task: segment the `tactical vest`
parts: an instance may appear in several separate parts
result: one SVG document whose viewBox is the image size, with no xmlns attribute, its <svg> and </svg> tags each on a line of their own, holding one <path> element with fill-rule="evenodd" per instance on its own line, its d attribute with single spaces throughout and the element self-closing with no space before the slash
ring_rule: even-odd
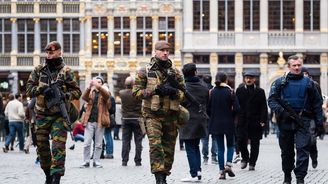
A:
<svg viewBox="0 0 328 184">
<path fill-rule="evenodd" d="M 169 110 L 178 111 L 179 109 L 179 104 L 180 104 L 178 100 L 172 100 L 167 96 L 162 97 L 158 95 L 153 95 L 152 97 L 147 99 L 143 99 L 142 104 L 144 108 L 148 108 L 152 111 L 158 112 L 157 111 L 161 110 L 164 112 L 168 112 Z M 158 71 L 150 70 L 151 65 L 147 65 L 146 67 L 147 85 L 146 89 L 150 91 L 154 91 L 157 85 L 159 85 L 163 82 L 159 79 L 163 79 L 163 75 Z"/>
<path fill-rule="evenodd" d="M 60 108 L 56 106 L 54 106 L 50 109 L 46 109 L 46 100 L 44 95 L 42 94 L 41 94 L 36 97 L 35 111 L 44 113 L 48 114 L 51 114 L 60 113 Z M 51 80 L 49 78 L 47 74 L 43 71 L 44 67 L 42 67 L 39 72 L 39 86 L 49 85 Z M 70 70 L 68 66 L 65 65 L 65 66 L 60 69 L 57 74 L 58 75 L 54 75 L 54 72 L 52 73 L 51 74 L 54 79 L 55 80 L 60 79 L 64 81 L 65 81 L 66 77 L 66 72 Z M 66 86 L 64 85 L 62 86 L 61 87 L 61 91 L 66 92 L 67 90 Z"/>
<path fill-rule="evenodd" d="M 307 77 L 303 77 L 302 79 L 298 80 L 289 80 L 282 90 L 281 94 L 282 98 L 285 101 L 297 112 L 301 112 L 303 109 L 305 105 L 306 95 L 306 87 L 310 79 Z"/>
</svg>

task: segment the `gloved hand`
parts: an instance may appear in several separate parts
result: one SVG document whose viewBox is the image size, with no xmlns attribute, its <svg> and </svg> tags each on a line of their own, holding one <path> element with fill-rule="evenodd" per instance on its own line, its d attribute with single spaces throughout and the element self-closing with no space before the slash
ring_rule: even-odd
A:
<svg viewBox="0 0 328 184">
<path fill-rule="evenodd" d="M 279 115 L 279 119 L 281 120 L 285 120 L 289 119 L 291 115 L 290 114 L 290 113 L 285 110 L 283 110 Z"/>
<path fill-rule="evenodd" d="M 42 94 L 47 97 L 50 97 L 53 93 L 52 89 L 47 85 L 42 85 L 44 86 L 39 87 L 39 89 L 38 89 L 40 93 L 41 94 Z"/>
<path fill-rule="evenodd" d="M 320 136 L 325 134 L 325 130 L 323 126 L 324 125 L 319 125 L 318 127 L 317 125 L 315 131 L 317 136 Z"/>
<path fill-rule="evenodd" d="M 167 83 L 159 85 L 155 88 L 155 93 L 161 96 L 173 96 L 177 94 L 178 90 L 175 88 L 174 88 Z"/>
</svg>

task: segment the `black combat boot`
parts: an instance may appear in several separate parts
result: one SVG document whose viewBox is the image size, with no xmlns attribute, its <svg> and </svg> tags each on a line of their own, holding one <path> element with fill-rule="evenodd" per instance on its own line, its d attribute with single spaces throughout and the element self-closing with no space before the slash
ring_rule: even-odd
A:
<svg viewBox="0 0 328 184">
<path fill-rule="evenodd" d="M 61 176 L 57 174 L 55 174 L 54 176 L 53 174 L 53 179 L 51 184 L 60 184 L 60 180 Z"/>
<path fill-rule="evenodd" d="M 284 181 L 283 184 L 291 184 L 292 176 L 291 178 L 291 173 L 285 173 L 284 177 Z"/>
<path fill-rule="evenodd" d="M 52 182 L 52 176 L 50 174 L 50 169 L 48 170 L 44 170 L 45 176 L 46 174 L 46 179 L 45 184 L 51 184 Z"/>
<path fill-rule="evenodd" d="M 162 172 L 156 172 L 155 175 L 156 180 L 156 184 L 167 184 L 166 181 L 166 174 Z"/>
</svg>

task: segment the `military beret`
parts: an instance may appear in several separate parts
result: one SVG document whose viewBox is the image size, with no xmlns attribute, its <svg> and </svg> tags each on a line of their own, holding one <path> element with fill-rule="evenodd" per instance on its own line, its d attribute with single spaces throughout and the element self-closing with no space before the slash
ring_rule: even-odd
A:
<svg viewBox="0 0 328 184">
<path fill-rule="evenodd" d="M 61 49 L 61 46 L 59 42 L 55 41 L 50 41 L 52 42 L 48 43 L 44 50 L 47 51 L 53 51 Z"/>
<path fill-rule="evenodd" d="M 167 42 L 163 40 L 158 41 L 155 45 L 155 50 L 170 49 L 171 49 L 171 45 Z"/>
</svg>

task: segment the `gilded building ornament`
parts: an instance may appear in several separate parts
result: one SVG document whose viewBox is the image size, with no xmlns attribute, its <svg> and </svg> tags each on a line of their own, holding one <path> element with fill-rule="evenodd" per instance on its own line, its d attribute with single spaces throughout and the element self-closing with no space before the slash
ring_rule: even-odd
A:
<svg viewBox="0 0 328 184">
<path fill-rule="evenodd" d="M 115 64 L 114 60 L 110 60 L 106 62 L 108 69 L 113 69 L 115 65 Z"/>
<path fill-rule="evenodd" d="M 128 65 L 130 69 L 133 69 L 137 67 L 137 61 L 135 60 L 130 60 L 129 62 L 128 60 Z"/>
<path fill-rule="evenodd" d="M 57 23 L 62 23 L 63 22 L 63 18 L 56 18 Z"/>
<path fill-rule="evenodd" d="M 285 64 L 286 64 L 286 60 L 283 58 L 283 53 L 281 50 L 279 53 L 279 57 L 277 61 L 277 63 L 280 69 L 283 69 Z"/>
<path fill-rule="evenodd" d="M 170 4 L 162 4 L 161 6 L 160 4 L 159 11 L 162 13 L 173 13 L 174 7 Z"/>
<path fill-rule="evenodd" d="M 144 4 L 138 7 L 138 13 L 142 14 L 150 12 L 149 11 L 149 7 L 145 4 Z"/>
<path fill-rule="evenodd" d="M 16 23 L 17 22 L 17 18 L 10 18 L 10 20 L 12 23 Z"/>
<path fill-rule="evenodd" d="M 125 6 L 124 5 L 120 5 L 117 7 L 117 11 L 121 13 L 125 13 L 127 10 Z"/>
<path fill-rule="evenodd" d="M 105 14 L 107 10 L 106 7 L 107 6 L 101 5 L 103 4 L 98 4 L 93 7 L 93 12 L 94 10 L 95 14 Z"/>
<path fill-rule="evenodd" d="M 35 23 L 39 23 L 40 22 L 40 18 L 33 18 L 33 20 Z"/>
</svg>

